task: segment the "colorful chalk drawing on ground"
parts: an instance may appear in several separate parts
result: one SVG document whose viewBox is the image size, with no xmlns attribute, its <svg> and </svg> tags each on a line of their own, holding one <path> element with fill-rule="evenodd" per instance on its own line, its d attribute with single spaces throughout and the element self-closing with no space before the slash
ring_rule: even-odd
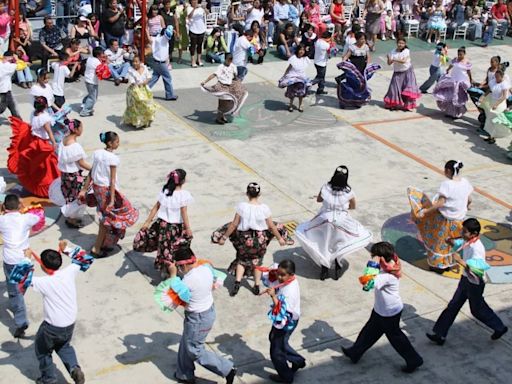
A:
<svg viewBox="0 0 512 384">
<path fill-rule="evenodd" d="M 486 260 L 492 267 L 487 273 L 490 283 L 512 283 L 512 226 L 508 224 L 498 223 L 484 219 L 477 218 L 482 226 L 481 238 L 486 250 Z M 382 239 L 388 241 L 394 245 L 400 258 L 424 270 L 430 270 L 426 260 L 426 252 L 417 230 L 416 226 L 413 222 L 409 213 L 405 213 L 395 217 L 391 218 L 384 223 L 382 230 Z M 450 278 L 459 279 L 463 270 L 458 265 L 441 275 Z"/>
<path fill-rule="evenodd" d="M 3 203 L 6 194 L 15 194 L 19 196 L 24 206 L 29 207 L 27 206 L 39 204 L 44 207 L 45 215 L 45 224 L 43 228 L 36 232 L 32 232 L 31 236 L 42 232 L 55 223 L 59 218 L 61 213 L 60 208 L 47 199 L 33 196 L 16 182 L 18 181 L 14 178 L 5 177 L 5 181 L 7 185 L 5 194 L 0 194 L 0 202 Z M 0 244 L 4 243 L 3 242 L 0 235 Z"/>
</svg>

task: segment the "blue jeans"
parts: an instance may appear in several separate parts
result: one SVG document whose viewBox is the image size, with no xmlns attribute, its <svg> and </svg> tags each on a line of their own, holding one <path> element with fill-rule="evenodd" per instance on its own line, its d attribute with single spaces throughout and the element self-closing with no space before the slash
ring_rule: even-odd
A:
<svg viewBox="0 0 512 384">
<path fill-rule="evenodd" d="M 183 380 L 190 380 L 194 379 L 195 364 L 196 362 L 206 369 L 220 376 L 225 377 L 229 374 L 233 367 L 233 363 L 211 351 L 205 350 L 205 340 L 215 321 L 216 315 L 214 305 L 209 309 L 200 313 L 185 312 L 184 326 L 182 336 L 179 347 L 176 375 L 177 378 Z"/>
<path fill-rule="evenodd" d="M 6 277 L 6 281 L 7 289 L 9 300 L 9 309 L 13 312 L 14 316 L 14 320 L 16 328 L 19 328 L 25 325 L 28 325 L 28 321 L 26 313 L 26 308 L 23 294 L 19 291 L 17 283 L 9 283 L 9 277 L 11 273 L 15 266 L 9 264 L 3 263 L 4 273 Z"/>
<path fill-rule="evenodd" d="M 165 91 L 165 99 L 171 98 L 175 96 L 173 91 L 172 78 L 166 62 L 159 62 L 154 60 L 153 65 L 153 74 L 151 79 L 148 85 L 150 89 L 156 84 L 160 77 L 164 78 L 163 79 Z"/>
<path fill-rule="evenodd" d="M 209 60 L 215 63 L 224 63 L 224 53 L 218 53 L 208 52 L 206 56 L 207 56 L 207 60 Z"/>
<path fill-rule="evenodd" d="M 81 111 L 80 112 L 80 116 L 85 116 L 92 115 L 94 106 L 97 100 L 98 96 L 98 85 L 96 85 L 85 82 L 85 85 L 88 93 L 85 97 L 82 102 L 83 106 Z"/>
<path fill-rule="evenodd" d="M 19 83 L 24 83 L 33 82 L 34 80 L 29 67 L 27 66 L 24 70 L 16 71 L 17 78 Z"/>
<path fill-rule="evenodd" d="M 286 49 L 284 45 L 279 45 L 278 48 L 278 53 L 279 57 L 283 59 L 288 60 L 288 58 L 286 54 Z M 291 55 L 295 54 L 296 50 L 296 46 L 295 44 L 291 47 L 289 47 L 289 50 Z"/>
<path fill-rule="evenodd" d="M 292 382 L 294 377 L 294 370 L 288 364 L 288 362 L 292 363 L 292 366 L 302 367 L 305 363 L 305 359 L 292 348 L 289 344 L 289 339 L 296 327 L 296 326 L 291 330 L 278 329 L 273 326 L 269 335 L 270 345 L 270 354 L 272 362 L 279 376 L 286 382 Z"/>
<path fill-rule="evenodd" d="M 237 66 L 237 78 L 241 80 L 242 81 L 244 79 L 248 72 L 248 69 L 244 66 Z"/>
<path fill-rule="evenodd" d="M 111 75 L 114 79 L 114 80 L 126 78 L 130 65 L 128 62 L 124 62 L 124 63 L 120 65 L 116 65 L 110 64 L 108 66 L 111 73 Z"/>
<path fill-rule="evenodd" d="M 437 67 L 433 65 L 431 65 L 429 69 L 430 76 L 429 77 L 420 87 L 420 91 L 425 92 L 427 92 L 429 88 L 433 85 L 438 81 L 442 74 L 442 71 L 440 67 Z"/>
<path fill-rule="evenodd" d="M 485 288 L 485 284 L 482 280 L 479 285 L 470 283 L 467 277 L 462 276 L 457 288 L 453 296 L 446 309 L 443 311 L 433 327 L 433 332 L 440 336 L 446 337 L 449 329 L 453 323 L 460 310 L 466 301 L 469 300 L 471 314 L 477 319 L 495 331 L 502 331 L 505 327 L 502 321 L 488 305 L 484 299 L 483 294 Z"/>
<path fill-rule="evenodd" d="M 487 25 L 483 34 L 482 41 L 484 45 L 487 45 L 491 43 L 493 39 L 495 29 L 497 24 L 496 24 L 494 20 L 489 24 Z"/>
<path fill-rule="evenodd" d="M 52 357 L 53 350 L 57 353 L 69 373 L 75 368 L 79 366 L 74 348 L 70 344 L 74 328 L 74 324 L 67 327 L 56 327 L 44 321 L 43 321 L 36 335 L 35 344 L 35 350 L 36 356 L 39 362 L 39 366 L 42 382 L 46 384 L 52 384 L 57 383 L 57 379 L 55 367 Z"/>
</svg>

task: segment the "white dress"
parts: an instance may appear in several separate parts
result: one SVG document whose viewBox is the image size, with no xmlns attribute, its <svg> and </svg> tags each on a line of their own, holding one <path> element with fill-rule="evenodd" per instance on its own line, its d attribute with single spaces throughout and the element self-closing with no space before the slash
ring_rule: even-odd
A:
<svg viewBox="0 0 512 384">
<path fill-rule="evenodd" d="M 329 184 L 325 184 L 321 190 L 321 196 L 323 199 L 322 207 L 316 216 L 309 221 L 300 224 L 296 230 L 296 235 L 297 239 L 303 248 L 317 265 L 330 268 L 334 260 L 338 260 L 351 253 L 363 248 L 372 241 L 372 233 L 365 228 L 356 220 L 351 217 L 348 212 L 349 204 L 350 200 L 356 195 L 351 191 L 347 192 L 343 191 L 333 191 Z"/>
</svg>

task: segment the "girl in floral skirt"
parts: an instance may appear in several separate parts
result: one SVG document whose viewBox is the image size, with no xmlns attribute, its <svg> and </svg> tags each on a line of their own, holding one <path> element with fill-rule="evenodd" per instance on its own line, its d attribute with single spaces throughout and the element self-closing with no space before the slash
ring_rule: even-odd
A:
<svg viewBox="0 0 512 384">
<path fill-rule="evenodd" d="M 77 138 L 81 136 L 83 131 L 83 125 L 78 119 L 67 119 L 63 122 L 69 131 L 69 135 L 65 137 L 58 147 L 58 166 L 61 173 L 61 190 L 64 198 L 67 204 L 71 204 L 77 200 L 85 180 L 81 173 L 83 169 L 90 171 L 92 166 L 85 161 L 86 155 L 84 150 L 81 145 L 77 142 Z M 71 228 L 78 228 L 82 227 L 81 219 L 77 218 L 66 217 L 66 225 Z"/>
<path fill-rule="evenodd" d="M 167 181 L 159 195 L 156 203 L 150 212 L 147 219 L 143 225 L 142 229 L 147 229 L 151 224 L 156 215 L 158 220 L 154 223 L 157 240 L 157 256 L 155 260 L 155 267 L 165 273 L 167 269 L 166 262 L 172 262 L 174 258 L 174 253 L 184 242 L 188 242 L 192 237 L 192 232 L 187 211 L 187 207 L 193 202 L 193 198 L 189 191 L 181 189 L 186 180 L 186 171 L 182 169 L 176 169 L 169 174 Z"/>
<path fill-rule="evenodd" d="M 119 187 L 117 179 L 117 169 L 120 163 L 119 157 L 113 153 L 119 146 L 119 137 L 117 133 L 110 131 L 100 134 L 100 141 L 106 145 L 105 149 L 101 149 L 94 152 L 92 168 L 90 173 L 80 194 L 80 199 L 84 198 L 91 182 L 97 206 L 97 211 L 99 215 L 99 231 L 94 245 L 90 252 L 95 258 L 106 257 L 120 239 L 124 238 L 125 233 L 127 228 L 135 224 L 138 218 L 139 213 L 124 196 L 119 191 Z"/>
<path fill-rule="evenodd" d="M 254 267 L 260 266 L 267 249 L 268 245 L 274 236 L 278 239 L 280 245 L 293 244 L 293 240 L 289 236 L 287 230 L 280 224 L 274 223 L 271 216 L 271 212 L 268 206 L 259 202 L 259 198 L 261 189 L 258 183 L 250 183 L 247 187 L 247 192 L 248 202 L 242 202 L 237 205 L 235 217 L 231 223 L 225 225 L 214 232 L 212 236 L 212 242 L 224 245 L 225 241 L 229 238 L 236 250 L 236 258 L 231 264 L 228 270 L 230 273 L 235 274 L 235 283 L 230 295 L 234 296 L 238 293 L 241 283 L 242 278 L 251 274 L 254 276 L 254 285 L 252 292 L 257 296 L 260 292 L 261 271 Z"/>
</svg>

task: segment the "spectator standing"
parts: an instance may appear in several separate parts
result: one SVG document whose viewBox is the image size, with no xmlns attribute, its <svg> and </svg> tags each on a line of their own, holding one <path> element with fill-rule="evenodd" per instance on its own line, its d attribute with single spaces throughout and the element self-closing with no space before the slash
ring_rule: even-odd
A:
<svg viewBox="0 0 512 384">
<path fill-rule="evenodd" d="M 164 19 L 159 13 L 159 9 L 157 4 L 153 3 L 148 12 L 147 19 L 146 31 L 148 35 L 153 37 L 158 35 L 162 29 L 166 27 Z"/>
<path fill-rule="evenodd" d="M 203 42 L 206 30 L 205 16 L 208 12 L 206 9 L 206 3 L 204 2 L 200 5 L 197 0 L 191 0 L 190 5 L 187 9 L 187 16 L 190 43 L 191 65 L 192 67 L 203 66 L 201 59 Z"/>
<path fill-rule="evenodd" d="M 10 15 L 6 6 L 5 2 L 0 1 L 0 55 L 8 49 L 9 45 L 10 30 L 10 26 L 12 19 L 11 15 Z"/>
<path fill-rule="evenodd" d="M 54 25 L 54 22 L 51 16 L 46 16 L 44 19 L 44 26 L 39 33 L 39 40 L 43 49 L 42 50 L 41 64 L 43 68 L 47 67 L 48 60 L 51 58 L 58 58 L 59 52 L 63 50 L 63 40 L 66 36 L 59 28 Z"/>
<path fill-rule="evenodd" d="M 172 53 L 174 49 L 175 42 L 180 40 L 180 29 L 179 22 L 176 11 L 176 3 L 172 4 L 170 0 L 165 0 L 163 4 L 163 8 L 160 12 L 161 16 L 162 16 L 164 21 L 165 27 L 169 26 L 173 26 L 173 35 L 169 43 L 169 61 L 172 62 Z"/>
<path fill-rule="evenodd" d="M 91 43 L 90 45 L 91 38 L 97 39 L 98 37 L 96 33 L 90 20 L 84 16 L 80 16 L 78 20 L 76 25 L 71 29 L 70 34 L 70 39 L 78 39 L 80 42 L 80 48 L 86 48 L 91 53 Z"/>
<path fill-rule="evenodd" d="M 163 80 L 165 89 L 165 100 L 169 100 L 174 101 L 178 99 L 173 90 L 172 79 L 168 66 L 169 62 L 169 41 L 172 37 L 172 31 L 169 27 L 162 30 L 159 35 L 151 38 L 151 42 L 153 59 L 153 75 L 148 85 L 151 89 L 157 82 L 161 76 Z"/>
<path fill-rule="evenodd" d="M 260 0 L 254 0 L 253 4 L 246 10 L 245 29 L 250 29 L 253 22 L 256 21 L 258 22 L 260 26 L 263 25 L 264 10 L 263 9 Z"/>
<path fill-rule="evenodd" d="M 125 49 L 119 47 L 119 41 L 115 39 L 111 39 L 109 43 L 109 48 L 104 52 L 108 60 L 108 66 L 110 70 L 112 78 L 113 78 L 116 86 L 118 86 L 121 82 L 126 83 L 128 82 L 127 78 L 127 74 L 130 67 L 130 64 L 125 60 L 129 58 L 129 53 L 124 50 Z"/>
<path fill-rule="evenodd" d="M 108 8 L 104 11 L 103 16 L 103 21 L 101 25 L 104 36 L 105 45 L 107 45 L 109 41 L 113 39 L 120 40 L 124 33 L 124 28 L 126 20 L 126 14 L 124 9 L 122 6 L 118 5 L 117 0 L 108 0 Z"/>
</svg>

